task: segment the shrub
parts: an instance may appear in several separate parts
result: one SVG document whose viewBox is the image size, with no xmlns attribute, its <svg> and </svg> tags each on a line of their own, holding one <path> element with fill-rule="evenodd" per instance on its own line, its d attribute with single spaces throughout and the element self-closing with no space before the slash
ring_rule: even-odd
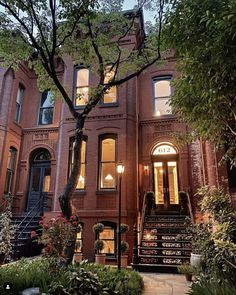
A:
<svg viewBox="0 0 236 295">
<path fill-rule="evenodd" d="M 36 259 L 32 261 L 24 259 L 22 259 L 16 263 L 12 263 L 0 268 L 0 294 L 8 295 L 8 291 L 4 291 L 3 286 L 5 282 L 10 282 L 12 285 L 12 294 L 19 294 L 23 290 L 27 288 L 34 287 L 39 287 L 42 292 L 48 292 L 48 286 L 52 279 L 52 277 L 49 271 L 49 261 L 46 259 L 39 258 L 41 259 Z"/>
<path fill-rule="evenodd" d="M 128 251 L 129 249 L 129 244 L 125 241 L 121 241 L 121 253 L 124 253 Z"/>
<path fill-rule="evenodd" d="M 190 295 L 236 295 L 236 291 L 235 287 L 225 280 L 221 276 L 217 276 L 209 280 L 209 279 L 202 277 L 196 282 L 192 284 L 188 293 Z"/>
<path fill-rule="evenodd" d="M 102 240 L 98 240 L 100 239 L 96 240 L 94 244 L 95 250 L 99 253 L 104 249 L 105 245 L 104 241 Z"/>
<path fill-rule="evenodd" d="M 93 230 L 96 235 L 99 235 L 99 233 L 102 233 L 104 229 L 104 225 L 102 223 L 98 223 L 93 226 Z"/>
<path fill-rule="evenodd" d="M 51 257 L 60 259 L 64 259 L 65 255 L 64 250 L 75 238 L 76 233 L 82 229 L 79 223 L 78 216 L 74 215 L 71 216 L 70 220 L 65 219 L 61 214 L 57 218 L 53 218 L 48 221 L 43 218 L 40 222 L 41 230 L 42 234 L 37 240 L 39 244 L 45 245 L 45 248 L 43 250 L 43 254 L 48 257 Z M 35 236 L 34 231 L 30 236 Z"/>
<path fill-rule="evenodd" d="M 185 264 L 179 265 L 177 268 L 178 272 L 182 274 L 193 274 L 195 270 L 193 266 L 191 264 L 187 263 Z"/>
</svg>

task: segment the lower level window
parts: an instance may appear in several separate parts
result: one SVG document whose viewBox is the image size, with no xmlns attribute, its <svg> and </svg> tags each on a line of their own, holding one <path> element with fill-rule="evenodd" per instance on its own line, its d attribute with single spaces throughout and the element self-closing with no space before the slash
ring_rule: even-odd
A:
<svg viewBox="0 0 236 295">
<path fill-rule="evenodd" d="M 115 228 L 109 226 L 105 226 L 104 229 L 104 230 L 101 234 L 100 232 L 99 238 L 104 241 L 105 245 L 104 249 L 103 249 L 102 253 L 113 256 L 115 255 Z"/>
</svg>

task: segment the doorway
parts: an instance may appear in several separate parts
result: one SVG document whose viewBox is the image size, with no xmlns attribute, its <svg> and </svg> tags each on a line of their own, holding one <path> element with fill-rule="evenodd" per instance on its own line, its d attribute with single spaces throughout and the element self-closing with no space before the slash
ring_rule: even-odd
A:
<svg viewBox="0 0 236 295">
<path fill-rule="evenodd" d="M 178 174 L 178 155 L 176 151 L 172 145 L 164 143 L 166 144 L 161 144 L 157 146 L 154 150 L 152 154 L 153 170 L 154 183 L 155 203 L 157 208 L 161 210 L 174 210 L 178 209 L 179 205 Z"/>
<path fill-rule="evenodd" d="M 27 212 L 34 209 L 39 210 L 41 214 L 47 206 L 48 194 L 50 188 L 51 168 L 51 158 L 50 154 L 47 150 L 43 149 L 35 153 L 31 162 L 30 174 L 29 181 L 29 189 L 27 206 L 26 210 Z"/>
</svg>

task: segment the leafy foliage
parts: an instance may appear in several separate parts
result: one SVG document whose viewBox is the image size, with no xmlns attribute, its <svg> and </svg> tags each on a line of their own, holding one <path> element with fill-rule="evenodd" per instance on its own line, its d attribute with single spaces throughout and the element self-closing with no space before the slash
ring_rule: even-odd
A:
<svg viewBox="0 0 236 295">
<path fill-rule="evenodd" d="M 9 258 L 12 251 L 12 241 L 15 236 L 16 231 L 16 227 L 12 224 L 12 218 L 11 220 L 12 215 L 10 203 L 8 203 L 6 210 L 2 213 L 0 215 L 0 254 L 3 255 L 4 255 L 4 260 Z"/>
<path fill-rule="evenodd" d="M 40 287 L 40 291 L 50 295 L 71 295 L 75 294 L 82 295 L 112 295 L 116 294 L 125 295 L 140 295 L 143 287 L 143 282 L 141 276 L 137 273 L 133 271 L 122 270 L 121 272 L 106 266 L 96 265 L 85 262 L 72 266 L 66 267 L 58 264 L 56 271 L 51 272 L 51 261 L 47 258 L 39 258 L 31 261 L 23 259 L 13 264 L 0 268 L 0 293 L 4 295 L 9 292 L 3 290 L 3 286 L 5 282 L 12 282 L 12 294 L 18 294 L 24 289 L 32 287 Z"/>
<path fill-rule="evenodd" d="M 207 277 L 202 277 L 197 281 L 192 284 L 188 293 L 190 295 L 217 295 L 215 294 L 224 295 L 235 295 L 236 293 L 235 287 L 229 283 L 220 276 L 218 275 L 211 279 L 205 278 Z"/>
<path fill-rule="evenodd" d="M 231 159 L 231 164 L 235 163 L 236 139 L 236 58 L 235 50 L 236 42 L 236 2 L 233 0 L 198 0 L 194 1 L 190 0 L 178 0 L 176 1 L 170 1 L 171 5 L 166 23 L 165 34 L 166 45 L 176 49 L 177 55 L 181 58 L 177 65 L 181 76 L 174 82 L 175 88 L 175 93 L 171 103 L 172 105 L 190 125 L 195 133 L 195 138 L 199 136 L 205 139 L 215 141 L 219 147 L 226 148 L 225 159 Z"/>
</svg>

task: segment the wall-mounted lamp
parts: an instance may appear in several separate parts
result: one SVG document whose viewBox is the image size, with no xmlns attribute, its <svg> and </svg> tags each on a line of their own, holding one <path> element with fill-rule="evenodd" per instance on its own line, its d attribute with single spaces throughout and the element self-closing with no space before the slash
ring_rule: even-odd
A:
<svg viewBox="0 0 236 295">
<path fill-rule="evenodd" d="M 149 166 L 148 165 L 144 165 L 143 168 L 144 170 L 144 174 L 147 175 L 149 174 Z"/>
</svg>

